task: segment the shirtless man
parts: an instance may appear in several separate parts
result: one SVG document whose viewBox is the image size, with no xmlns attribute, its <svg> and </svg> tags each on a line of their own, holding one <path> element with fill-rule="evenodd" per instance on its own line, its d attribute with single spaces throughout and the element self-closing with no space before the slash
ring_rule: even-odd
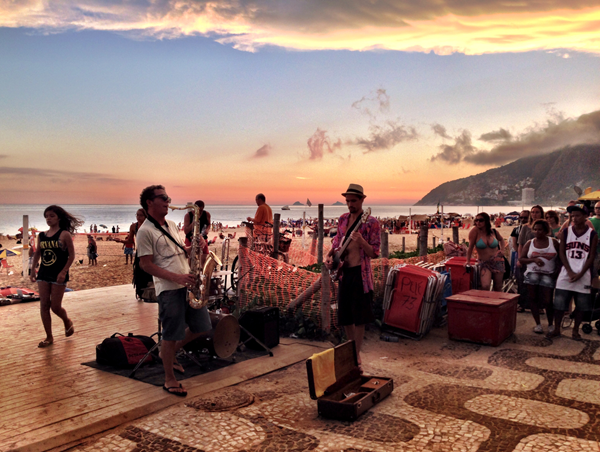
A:
<svg viewBox="0 0 600 452">
<path fill-rule="evenodd" d="M 366 324 L 374 321 L 374 316 L 372 311 L 373 291 L 373 274 L 371 266 L 371 259 L 378 257 L 380 250 L 380 225 L 376 218 L 369 216 L 366 222 L 360 225 L 349 237 L 350 243 L 347 248 L 339 286 L 338 303 L 338 324 L 344 327 L 348 340 L 355 340 L 359 366 L 362 362 L 360 355 Z M 334 254 L 347 238 L 346 233 L 363 214 L 363 202 L 366 196 L 361 185 L 351 184 L 344 194 L 349 213 L 343 214 L 339 219 L 337 233 L 332 242 L 332 248 L 328 254 L 325 264 L 330 268 L 332 263 Z"/>
</svg>

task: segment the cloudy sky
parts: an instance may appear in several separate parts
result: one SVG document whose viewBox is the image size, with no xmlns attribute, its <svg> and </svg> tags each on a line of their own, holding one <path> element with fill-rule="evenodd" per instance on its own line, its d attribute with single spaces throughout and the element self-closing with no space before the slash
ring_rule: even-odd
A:
<svg viewBox="0 0 600 452">
<path fill-rule="evenodd" d="M 597 0 L 437 0 L 433 1 L 283 0 L 200 1 L 196 0 L 52 0 L 0 0 L 0 203 L 135 203 L 142 187 L 161 182 L 177 203 L 199 198 L 213 204 L 251 204 L 256 193 L 263 191 L 274 205 L 310 198 L 313 203 L 337 201 L 349 182 L 362 184 L 373 204 L 404 204 L 416 201 L 442 182 L 474 174 L 528 155 L 546 153 L 568 145 L 600 142 L 600 6 Z"/>
</svg>

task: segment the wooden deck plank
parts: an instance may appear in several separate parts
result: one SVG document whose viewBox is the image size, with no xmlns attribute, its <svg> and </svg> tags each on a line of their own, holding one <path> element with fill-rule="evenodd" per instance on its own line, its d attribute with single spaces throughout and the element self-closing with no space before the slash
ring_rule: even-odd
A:
<svg viewBox="0 0 600 452">
<path fill-rule="evenodd" d="M 6 340 L 0 341 L 0 373 L 3 377 L 0 381 L 0 450 L 42 451 L 73 442 L 183 401 L 158 387 L 81 365 L 95 359 L 95 346 L 115 332 L 151 335 L 157 328 L 158 305 L 137 302 L 131 285 L 119 286 L 67 293 L 64 300 L 64 305 L 75 324 L 76 334 L 69 338 L 65 338 L 60 320 L 53 315 L 55 334 L 55 344 L 45 349 L 38 349 L 37 344 L 44 336 L 39 313 L 39 306 L 36 302 L 0 307 L 0 320 Z M 189 398 L 246 380 L 298 362 L 328 345 L 283 339 L 280 346 L 274 349 L 274 357 L 263 357 L 246 361 L 209 373 L 185 379 Z"/>
</svg>

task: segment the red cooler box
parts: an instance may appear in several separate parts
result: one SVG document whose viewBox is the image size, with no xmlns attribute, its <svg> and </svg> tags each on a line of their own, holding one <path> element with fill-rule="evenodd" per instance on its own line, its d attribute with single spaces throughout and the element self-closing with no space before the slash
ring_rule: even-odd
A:
<svg viewBox="0 0 600 452">
<path fill-rule="evenodd" d="M 516 326 L 517 302 L 520 295 L 477 290 L 470 290 L 447 298 L 448 308 L 448 333 L 450 339 L 469 341 L 486 345 L 497 346 L 514 333 Z"/>
<path fill-rule="evenodd" d="M 471 289 L 471 278 L 472 272 L 468 273 L 465 268 L 466 258 L 457 256 L 448 260 L 445 264 L 446 268 L 450 270 L 450 276 L 452 284 L 452 294 L 455 295 L 467 291 Z M 471 265 L 475 265 L 477 261 L 475 259 L 471 259 Z"/>
</svg>

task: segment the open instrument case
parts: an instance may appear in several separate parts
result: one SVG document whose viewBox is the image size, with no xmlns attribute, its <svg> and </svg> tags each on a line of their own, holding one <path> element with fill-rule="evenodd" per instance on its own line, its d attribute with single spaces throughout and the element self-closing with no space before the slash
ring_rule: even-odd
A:
<svg viewBox="0 0 600 452">
<path fill-rule="evenodd" d="M 354 421 L 362 414 L 389 395 L 393 390 L 393 378 L 361 375 L 358 365 L 355 345 L 354 341 L 349 341 L 341 345 L 320 354 L 314 355 L 307 360 L 307 368 L 309 388 L 311 398 L 317 401 L 319 415 L 329 418 L 347 421 Z M 316 362 L 320 355 L 329 354 L 329 364 L 333 359 L 333 364 L 324 366 Z M 322 389 L 319 388 L 319 381 L 323 387 L 323 381 L 333 383 Z"/>
</svg>

